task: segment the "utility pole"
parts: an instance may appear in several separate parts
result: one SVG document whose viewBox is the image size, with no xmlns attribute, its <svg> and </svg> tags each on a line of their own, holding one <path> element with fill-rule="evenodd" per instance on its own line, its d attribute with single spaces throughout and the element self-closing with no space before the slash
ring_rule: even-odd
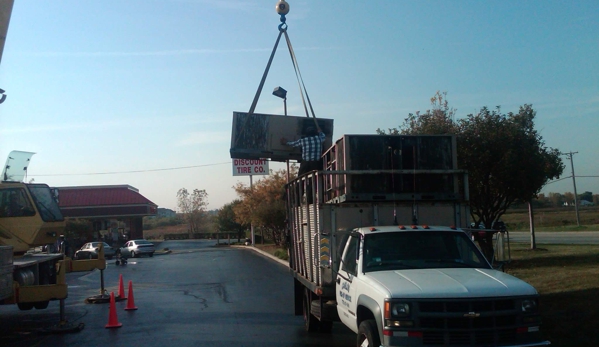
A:
<svg viewBox="0 0 599 347">
<path fill-rule="evenodd" d="M 576 214 L 577 224 L 579 227 L 580 225 L 579 211 L 578 208 L 577 191 L 575 178 L 575 174 L 573 162 L 573 155 L 579 153 L 570 151 L 569 153 L 560 153 L 561 155 L 565 155 L 567 159 L 569 159 L 571 163 L 572 175 L 574 190 L 574 202 Z"/>
<path fill-rule="evenodd" d="M 254 248 L 255 246 L 255 241 L 254 226 L 252 222 L 250 223 L 251 237 L 251 244 Z M 250 180 L 250 190 L 253 191 L 253 178 L 252 180 L 253 175 L 251 175 L 249 176 Z"/>
</svg>

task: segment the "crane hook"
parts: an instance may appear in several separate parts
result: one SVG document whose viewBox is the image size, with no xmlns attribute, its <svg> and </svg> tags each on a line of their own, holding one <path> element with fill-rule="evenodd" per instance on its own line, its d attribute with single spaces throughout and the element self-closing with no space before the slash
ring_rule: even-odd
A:
<svg viewBox="0 0 599 347">
<path fill-rule="evenodd" d="M 280 31 L 283 31 L 287 29 L 286 19 L 285 15 L 289 13 L 289 8 L 290 10 L 289 4 L 284 0 L 279 0 L 277 3 L 275 8 L 277 13 L 280 14 L 280 19 L 281 23 L 278 27 Z"/>
</svg>

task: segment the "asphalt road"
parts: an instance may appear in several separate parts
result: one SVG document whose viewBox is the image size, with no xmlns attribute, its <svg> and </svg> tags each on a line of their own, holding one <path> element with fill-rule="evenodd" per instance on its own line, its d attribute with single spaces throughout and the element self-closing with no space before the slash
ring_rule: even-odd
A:
<svg viewBox="0 0 599 347">
<path fill-rule="evenodd" d="M 128 281 L 132 281 L 136 311 L 125 311 L 126 301 L 116 302 L 115 311 L 122 328 L 105 329 L 110 313 L 109 304 L 85 304 L 85 298 L 99 294 L 100 271 L 68 274 L 69 297 L 66 301 L 66 314 L 71 327 L 84 322 L 85 328 L 78 333 L 60 334 L 47 334 L 42 329 L 54 326 L 58 321 L 59 304 L 55 301 L 45 310 L 19 311 L 16 306 L 0 306 L 0 345 L 8 347 L 59 346 L 146 346 L 247 346 L 251 347 L 320 346 L 350 346 L 355 344 L 355 335 L 340 323 L 335 324 L 332 334 L 309 334 L 304 331 L 302 316 L 293 316 L 293 283 L 287 267 L 248 248 L 214 247 L 215 241 L 166 241 L 158 249 L 169 247 L 170 253 L 148 257 L 130 259 L 126 266 L 116 266 L 112 260 L 104 272 L 106 290 L 118 293 L 118 277 L 122 274 L 126 293 Z"/>
</svg>

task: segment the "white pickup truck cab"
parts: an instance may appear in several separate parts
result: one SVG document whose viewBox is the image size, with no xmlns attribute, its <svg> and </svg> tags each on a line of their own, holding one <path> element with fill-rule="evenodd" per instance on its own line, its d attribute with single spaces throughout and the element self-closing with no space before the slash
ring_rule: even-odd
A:
<svg viewBox="0 0 599 347">
<path fill-rule="evenodd" d="M 538 293 L 532 286 L 521 280 L 492 268 L 466 232 L 452 227 L 406 226 L 356 228 L 348 238 L 343 251 L 339 270 L 336 276 L 336 300 L 339 319 L 357 334 L 357 346 L 546 346 L 551 344 L 541 339 L 539 330 Z"/>
</svg>

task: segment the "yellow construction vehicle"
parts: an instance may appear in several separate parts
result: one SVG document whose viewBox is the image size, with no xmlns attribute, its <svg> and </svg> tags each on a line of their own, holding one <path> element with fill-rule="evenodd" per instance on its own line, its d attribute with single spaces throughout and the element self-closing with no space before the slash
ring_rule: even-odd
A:
<svg viewBox="0 0 599 347">
<path fill-rule="evenodd" d="M 43 246 L 55 243 L 64 232 L 66 224 L 58 205 L 58 193 L 45 184 L 23 182 L 33 152 L 11 151 L 3 169 L 0 188 L 0 304 L 17 304 L 21 310 L 38 309 L 46 309 L 50 300 L 61 300 L 61 309 L 63 309 L 63 301 L 67 296 L 66 272 L 87 271 L 106 268 L 106 264 L 103 249 L 100 250 L 98 259 L 74 261 L 63 253 L 53 253 L 41 250 Z"/>
</svg>

